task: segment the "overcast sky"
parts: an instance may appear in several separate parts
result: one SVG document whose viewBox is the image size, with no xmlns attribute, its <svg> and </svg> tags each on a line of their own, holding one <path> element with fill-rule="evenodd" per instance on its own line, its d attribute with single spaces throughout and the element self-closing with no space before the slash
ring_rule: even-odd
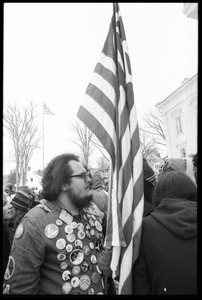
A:
<svg viewBox="0 0 202 300">
<path fill-rule="evenodd" d="M 45 164 L 56 155 L 78 149 L 69 139 L 73 139 L 73 133 L 68 126 L 75 120 L 78 109 L 84 97 L 85 91 L 90 80 L 95 66 L 99 59 L 108 31 L 113 9 L 112 3 L 4 3 L 4 40 L 3 97 L 4 103 L 16 103 L 22 106 L 32 101 L 38 104 L 39 114 L 39 126 L 42 127 L 42 106 L 43 100 L 55 114 L 55 116 L 45 116 Z M 131 63 L 135 101 L 139 121 L 143 114 L 178 88 L 186 77 L 190 78 L 198 72 L 198 21 L 187 17 L 183 12 L 183 3 L 120 3 L 120 10 L 123 20 Z M 13 150 L 10 143 L 4 133 L 4 173 L 8 173 L 14 166 L 9 160 Z M 31 161 L 32 170 L 42 169 L 42 149 L 36 151 Z"/>
</svg>

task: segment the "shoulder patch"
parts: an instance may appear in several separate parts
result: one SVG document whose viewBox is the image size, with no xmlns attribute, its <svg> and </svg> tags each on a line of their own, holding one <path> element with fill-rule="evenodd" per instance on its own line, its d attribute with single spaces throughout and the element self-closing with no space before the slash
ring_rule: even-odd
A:
<svg viewBox="0 0 202 300">
<path fill-rule="evenodd" d="M 7 281 L 8 280 L 13 276 L 15 269 L 15 262 L 13 257 L 11 256 L 9 256 L 7 267 L 5 272 L 4 277 Z"/>
<path fill-rule="evenodd" d="M 23 224 L 19 224 L 16 230 L 14 237 L 18 239 L 19 238 L 21 237 L 24 231 L 24 227 Z"/>
</svg>

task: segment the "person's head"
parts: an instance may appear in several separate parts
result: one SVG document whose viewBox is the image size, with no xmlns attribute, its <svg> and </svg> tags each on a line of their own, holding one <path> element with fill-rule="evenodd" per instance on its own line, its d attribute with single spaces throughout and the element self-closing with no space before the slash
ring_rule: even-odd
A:
<svg viewBox="0 0 202 300">
<path fill-rule="evenodd" d="M 92 170 L 91 172 L 92 180 L 91 184 L 91 188 L 95 190 L 95 189 L 102 188 L 103 188 L 103 179 L 101 175 L 101 172 L 98 170 Z"/>
<path fill-rule="evenodd" d="M 167 171 L 160 176 L 156 185 L 154 189 L 152 202 L 157 206 L 160 203 L 162 199 L 167 198 L 179 199 L 180 198 L 186 199 L 190 201 L 197 201 L 197 189 L 196 185 L 192 180 L 186 173 L 179 171 Z"/>
<path fill-rule="evenodd" d="M 10 188 L 7 186 L 5 186 L 4 188 L 4 192 L 8 195 L 6 196 L 11 196 L 12 193 L 11 192 Z"/>
<path fill-rule="evenodd" d="M 4 221 L 12 219 L 14 216 L 15 212 L 10 202 L 11 202 L 11 199 L 6 192 L 3 192 L 3 219 Z"/>
<path fill-rule="evenodd" d="M 44 174 L 42 180 L 42 194 L 44 198 L 50 201 L 58 200 L 58 196 L 62 193 L 65 193 L 68 198 L 76 207 L 81 208 L 89 205 L 89 204 L 92 199 L 92 195 L 90 191 L 90 185 L 91 179 L 87 174 L 85 167 L 81 163 L 78 158 L 78 157 L 73 154 L 63 154 L 56 157 L 52 160 L 50 162 L 44 170 Z"/>
<path fill-rule="evenodd" d="M 17 191 L 11 201 L 11 204 L 14 208 L 26 213 L 29 209 L 30 205 L 32 199 L 30 195 L 22 191 Z"/>
<path fill-rule="evenodd" d="M 187 163 L 186 159 L 180 158 L 167 158 L 164 163 L 160 172 L 159 173 L 159 177 L 163 174 L 168 171 L 179 171 L 187 173 L 186 172 L 187 167 Z"/>
</svg>

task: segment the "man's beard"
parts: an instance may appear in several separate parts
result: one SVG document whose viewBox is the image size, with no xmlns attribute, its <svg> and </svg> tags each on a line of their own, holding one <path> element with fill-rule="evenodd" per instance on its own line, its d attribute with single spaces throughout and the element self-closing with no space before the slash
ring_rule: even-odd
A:
<svg viewBox="0 0 202 300">
<path fill-rule="evenodd" d="M 72 190 L 71 187 L 67 192 L 69 198 L 73 205 L 77 207 L 80 211 L 80 209 L 88 207 L 92 201 L 93 196 L 91 195 L 86 196 L 82 197 L 77 196 Z"/>
</svg>

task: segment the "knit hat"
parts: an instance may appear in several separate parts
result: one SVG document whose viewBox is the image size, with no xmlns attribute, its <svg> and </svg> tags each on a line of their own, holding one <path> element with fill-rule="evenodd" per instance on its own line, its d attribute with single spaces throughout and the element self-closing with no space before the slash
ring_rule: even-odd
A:
<svg viewBox="0 0 202 300">
<path fill-rule="evenodd" d="M 143 159 L 143 166 L 144 180 L 148 181 L 149 182 L 154 185 L 156 182 L 156 176 L 153 170 L 149 165 L 146 159 L 144 157 Z"/>
<path fill-rule="evenodd" d="M 19 210 L 27 212 L 31 201 L 30 196 L 26 193 L 22 191 L 17 191 L 15 194 L 15 195 L 12 200 L 11 203 L 13 207 L 19 209 Z"/>
</svg>

